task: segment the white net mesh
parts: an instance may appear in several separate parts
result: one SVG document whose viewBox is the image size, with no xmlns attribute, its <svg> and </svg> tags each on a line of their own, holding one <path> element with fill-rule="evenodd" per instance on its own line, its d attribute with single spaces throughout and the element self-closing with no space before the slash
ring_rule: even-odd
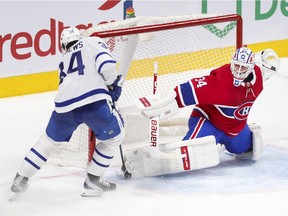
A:
<svg viewBox="0 0 288 216">
<path fill-rule="evenodd" d="M 202 25 L 190 27 L 180 28 L 162 31 L 157 31 L 157 26 L 154 32 L 140 34 L 140 39 L 137 45 L 123 88 L 122 94 L 118 104 L 120 108 L 134 106 L 136 100 L 142 96 L 152 94 L 153 90 L 153 69 L 154 62 L 158 62 L 158 76 L 157 91 L 167 87 L 172 88 L 178 84 L 185 82 L 193 77 L 200 76 L 209 73 L 211 69 L 226 63 L 229 63 L 230 59 L 236 48 L 236 22 L 222 22 L 214 25 Z M 121 64 L 122 55 L 129 55 L 129 53 L 122 53 L 127 42 L 127 36 L 120 36 L 107 39 L 106 40 L 112 52 L 114 58 Z M 181 16 L 179 17 L 153 17 L 134 19 L 139 20 L 136 25 L 165 23 L 173 21 L 177 21 L 197 18 L 201 18 L 204 16 Z M 185 119 L 185 124 L 192 108 L 184 108 L 178 115 L 167 121 L 161 124 L 168 124 L 173 121 L 180 122 L 179 119 Z"/>
<path fill-rule="evenodd" d="M 48 164 L 57 166 L 74 167 L 86 167 L 88 160 L 89 149 L 88 146 L 89 146 L 88 141 L 89 140 L 88 135 L 89 130 L 86 124 L 81 124 L 73 134 L 71 139 L 69 143 L 65 143 L 60 147 L 54 150 L 48 160 Z"/>
<path fill-rule="evenodd" d="M 117 36 L 112 36 L 104 39 L 108 45 L 114 58 L 117 61 L 119 70 L 125 73 L 125 67 L 129 67 L 122 93 L 118 103 L 119 107 L 127 112 L 131 109 L 132 112 L 135 101 L 139 98 L 153 93 L 153 69 L 154 62 L 158 62 L 158 82 L 157 91 L 167 87 L 167 86 L 172 88 L 181 83 L 187 81 L 193 77 L 200 76 L 209 73 L 211 69 L 229 62 L 232 55 L 236 48 L 236 38 L 237 34 L 236 21 L 224 21 L 214 24 L 209 24 L 201 25 L 201 18 L 198 26 L 170 29 L 160 31 L 155 25 L 152 32 L 139 34 L 139 41 L 133 42 L 132 46 L 135 45 L 136 50 L 133 49 L 129 43 L 134 36 L 121 35 L 121 30 L 117 31 Z M 89 36 L 95 33 L 118 29 L 127 29 L 135 27 L 165 23 L 174 22 L 184 21 L 206 17 L 202 15 L 194 16 L 158 17 L 141 17 L 92 27 L 83 33 L 84 36 Z M 84 152 L 85 158 L 79 158 L 83 165 L 87 162 L 87 132 L 87 127 L 83 127 L 75 132 L 75 136 L 63 152 L 59 152 L 57 156 L 59 160 L 58 165 L 65 158 L 75 163 L 78 152 Z M 177 115 L 161 124 L 164 125 L 174 126 L 172 132 L 167 129 L 162 130 L 166 133 L 171 133 L 177 131 L 177 125 L 181 125 L 186 124 L 192 108 L 183 108 Z M 75 149 L 68 154 L 68 149 Z M 72 155 L 72 159 L 68 158 L 67 155 Z"/>
</svg>

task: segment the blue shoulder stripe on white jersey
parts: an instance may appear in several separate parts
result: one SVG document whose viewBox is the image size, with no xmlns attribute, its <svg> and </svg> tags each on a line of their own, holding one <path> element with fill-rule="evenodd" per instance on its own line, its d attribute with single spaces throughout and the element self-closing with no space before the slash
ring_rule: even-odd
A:
<svg viewBox="0 0 288 216">
<path fill-rule="evenodd" d="M 102 55 L 107 55 L 112 59 L 114 58 L 107 52 L 101 52 L 97 54 L 95 58 L 95 62 L 96 62 L 98 58 Z"/>
<path fill-rule="evenodd" d="M 111 63 L 116 64 L 116 61 L 114 60 L 109 60 L 102 62 L 98 68 L 98 73 L 101 73 L 101 70 L 104 65 L 108 63 Z"/>
<path fill-rule="evenodd" d="M 97 89 L 87 92 L 84 94 L 74 98 L 70 99 L 66 101 L 60 102 L 55 102 L 55 106 L 58 107 L 64 107 L 80 101 L 85 99 L 91 96 L 98 94 L 109 94 L 109 92 L 107 90 L 103 89 Z"/>
</svg>

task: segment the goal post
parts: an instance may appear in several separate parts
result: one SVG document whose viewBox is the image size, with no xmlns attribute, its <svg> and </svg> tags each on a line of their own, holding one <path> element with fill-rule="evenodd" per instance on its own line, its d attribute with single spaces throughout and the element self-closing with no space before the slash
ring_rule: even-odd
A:
<svg viewBox="0 0 288 216">
<path fill-rule="evenodd" d="M 105 24 L 93 26 L 83 32 L 83 37 L 90 37 L 97 36 L 103 38 L 109 47 L 111 53 L 117 64 L 117 70 L 126 77 L 123 86 L 121 96 L 117 104 L 124 115 L 137 112 L 135 109 L 135 101 L 144 95 L 152 95 L 154 63 L 157 62 L 158 67 L 157 82 L 157 91 L 161 90 L 167 87 L 171 88 L 194 77 L 204 75 L 210 72 L 214 68 L 218 67 L 223 64 L 229 63 L 232 55 L 236 49 L 242 46 L 242 33 L 243 25 L 241 16 L 236 14 L 229 14 L 227 15 L 192 15 L 157 17 L 137 17 Z M 53 155 L 51 161 L 55 158 L 65 158 L 68 154 L 73 157 L 67 160 L 75 161 L 73 166 L 78 166 L 76 161 L 80 160 L 82 166 L 88 163 L 89 142 L 88 129 L 85 125 L 78 128 L 74 133 L 72 138 L 63 151 Z M 160 127 L 165 128 L 163 131 L 172 134 L 177 131 L 180 125 L 186 125 L 192 108 L 182 108 L 178 114 L 170 119 L 161 122 Z M 67 153 L 69 149 L 77 146 L 73 153 Z M 174 127 L 172 130 L 166 129 L 168 126 Z M 147 131 L 140 131 L 139 133 L 145 134 Z M 78 159 L 78 153 L 82 155 Z M 56 163 L 61 166 L 60 162 Z"/>
</svg>

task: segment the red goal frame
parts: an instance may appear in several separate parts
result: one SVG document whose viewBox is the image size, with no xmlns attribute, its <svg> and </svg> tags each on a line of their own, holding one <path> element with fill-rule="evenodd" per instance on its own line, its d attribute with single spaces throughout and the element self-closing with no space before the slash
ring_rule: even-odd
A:
<svg viewBox="0 0 288 216">
<path fill-rule="evenodd" d="M 172 22 L 161 24 L 150 25 L 133 27 L 129 28 L 125 28 L 114 30 L 102 31 L 93 33 L 89 36 L 96 36 L 102 38 L 114 37 L 119 36 L 144 33 L 150 32 L 166 30 L 178 28 L 189 27 L 203 25 L 218 23 L 231 21 L 235 21 L 237 22 L 236 27 L 236 33 L 237 31 L 236 40 L 236 47 L 239 48 L 243 46 L 243 21 L 241 16 L 237 14 L 227 14 L 229 15 L 224 15 L 212 17 L 202 18 L 184 21 Z"/>
<path fill-rule="evenodd" d="M 140 26 L 125 28 L 121 28 L 114 30 L 110 30 L 95 32 L 90 35 L 90 37 L 96 36 L 102 38 L 110 38 L 120 36 L 138 34 L 151 32 L 156 31 L 170 30 L 172 29 L 190 27 L 195 26 L 212 24 L 224 22 L 231 22 L 236 21 L 236 48 L 239 48 L 243 46 L 243 21 L 241 16 L 237 14 L 229 14 L 227 15 L 223 15 L 211 17 L 201 18 L 196 18 L 192 20 L 179 21 L 175 22 L 171 22 L 160 24 L 154 24 L 150 25 Z M 88 144 L 89 142 L 88 155 L 88 161 L 91 161 L 96 143 L 96 139 L 94 134 L 91 129 L 89 129 Z"/>
</svg>

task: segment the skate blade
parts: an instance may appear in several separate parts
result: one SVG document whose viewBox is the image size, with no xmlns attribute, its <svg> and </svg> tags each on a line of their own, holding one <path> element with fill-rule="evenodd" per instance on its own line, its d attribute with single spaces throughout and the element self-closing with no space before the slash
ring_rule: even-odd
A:
<svg viewBox="0 0 288 216">
<path fill-rule="evenodd" d="M 94 190 L 86 190 L 80 195 L 83 197 L 98 197 L 102 196 L 103 192 L 103 191 L 98 190 L 100 191 Z"/>
<path fill-rule="evenodd" d="M 14 201 L 18 198 L 20 194 L 18 193 L 11 192 L 10 196 L 8 200 L 9 202 L 13 202 Z"/>
</svg>

